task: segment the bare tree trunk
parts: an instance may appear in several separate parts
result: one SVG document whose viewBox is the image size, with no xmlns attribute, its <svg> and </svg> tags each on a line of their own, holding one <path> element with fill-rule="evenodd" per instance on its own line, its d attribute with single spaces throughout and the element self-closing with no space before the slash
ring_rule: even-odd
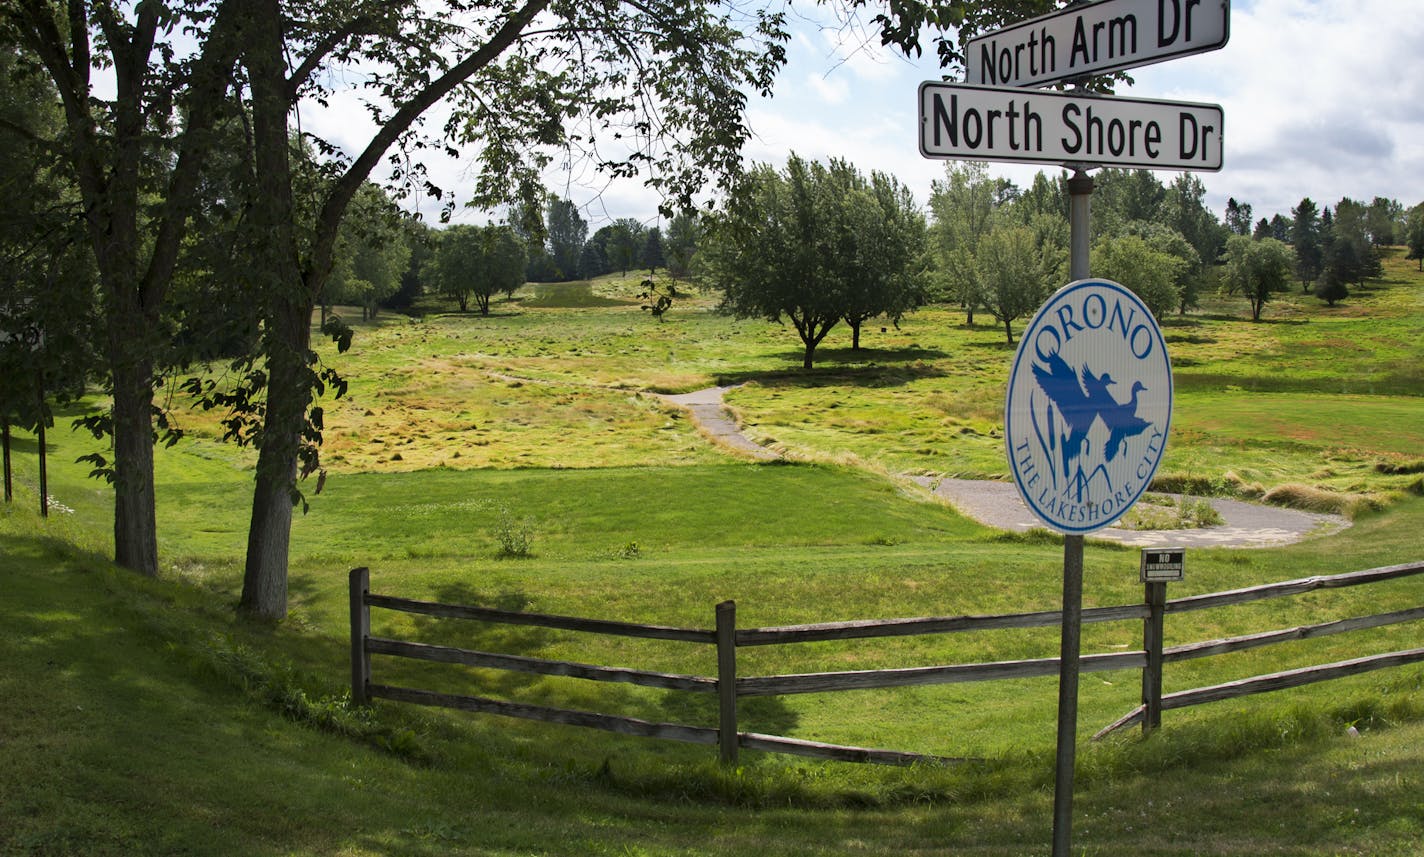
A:
<svg viewBox="0 0 1424 857">
<path fill-rule="evenodd" d="M 287 123 L 288 109 L 279 4 L 274 0 L 263 0 L 253 7 L 253 35 L 245 60 L 252 86 L 255 157 L 259 186 L 254 205 L 254 220 L 260 231 L 264 258 L 260 260 L 267 311 L 265 338 L 268 380 L 266 409 L 256 473 L 240 610 L 258 619 L 279 620 L 287 614 L 287 567 L 298 452 L 310 391 L 308 356 L 310 341 L 310 319 L 315 299 L 305 290 L 296 248 Z"/>
<path fill-rule="evenodd" d="M 152 410 L 153 398 L 152 365 L 146 354 L 114 354 L 111 346 L 111 371 L 113 386 L 113 462 L 115 470 L 114 521 L 115 563 L 150 577 L 158 575 Z M 116 348 L 128 351 L 142 350 L 125 347 L 121 342 Z M 123 332 L 111 330 L 111 340 Z"/>
</svg>

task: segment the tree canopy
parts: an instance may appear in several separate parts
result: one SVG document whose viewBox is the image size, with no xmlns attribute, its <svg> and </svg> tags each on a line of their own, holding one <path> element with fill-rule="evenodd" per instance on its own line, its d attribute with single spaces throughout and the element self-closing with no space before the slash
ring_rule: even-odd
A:
<svg viewBox="0 0 1424 857">
<path fill-rule="evenodd" d="M 779 323 L 789 319 L 804 345 L 803 368 L 813 368 L 816 348 L 840 320 L 849 320 L 856 329 L 867 318 L 883 314 L 895 318 L 915 305 L 921 292 L 919 265 L 923 254 L 924 222 L 908 190 L 886 175 L 875 173 L 868 179 L 844 160 L 809 163 L 793 154 L 781 173 L 766 165 L 753 169 L 729 196 L 708 249 L 708 277 L 724 291 L 723 308 L 740 317 L 763 317 Z"/>
</svg>

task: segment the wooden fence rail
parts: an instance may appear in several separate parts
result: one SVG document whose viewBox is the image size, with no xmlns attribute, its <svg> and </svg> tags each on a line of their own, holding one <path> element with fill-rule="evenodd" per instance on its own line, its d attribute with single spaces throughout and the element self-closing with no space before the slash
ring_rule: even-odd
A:
<svg viewBox="0 0 1424 857">
<path fill-rule="evenodd" d="M 738 676 L 736 652 L 739 647 L 1057 626 L 1061 620 L 1058 610 L 999 615 L 854 621 L 738 630 L 734 601 L 716 605 L 712 629 L 681 628 L 451 605 L 370 593 L 368 569 L 356 568 L 350 574 L 352 698 L 359 705 L 376 698 L 592 728 L 629 735 L 717 745 L 722 762 L 734 765 L 742 748 L 836 760 L 905 765 L 927 761 L 944 763 L 963 759 L 831 744 L 738 731 L 737 700 L 748 697 L 904 687 L 1049 676 L 1058 674 L 1058 657 L 893 669 L 762 676 Z M 1084 672 L 1132 669 L 1142 670 L 1142 705 L 1099 732 L 1098 737 L 1131 724 L 1157 729 L 1163 711 L 1332 679 L 1387 667 L 1424 662 L 1424 648 L 1381 654 L 1163 695 L 1163 664 L 1270 645 L 1424 619 L 1424 606 L 1372 615 L 1169 647 L 1163 646 L 1166 615 L 1373 583 L 1424 573 L 1424 563 L 1413 563 L 1328 576 L 1319 576 L 1167 601 L 1165 583 L 1146 583 L 1143 604 L 1084 609 L 1083 622 L 1142 620 L 1144 644 L 1142 650 L 1084 655 L 1080 667 Z M 677 692 L 714 693 L 719 697 L 716 729 L 372 683 L 371 657 L 375 655 L 549 676 L 628 684 Z M 707 645 L 715 647 L 716 676 L 685 675 L 486 652 L 371 636 L 371 607 L 427 616 Z"/>
</svg>

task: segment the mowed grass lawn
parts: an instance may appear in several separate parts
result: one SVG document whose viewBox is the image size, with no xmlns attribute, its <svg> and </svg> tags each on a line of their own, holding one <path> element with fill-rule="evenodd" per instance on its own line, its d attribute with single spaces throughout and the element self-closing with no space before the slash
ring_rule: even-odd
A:
<svg viewBox="0 0 1424 857">
<path fill-rule="evenodd" d="M 715 603 L 734 598 L 741 627 L 852 619 L 1051 610 L 1059 605 L 1061 547 L 1053 537 L 1007 537 L 966 520 L 899 477 L 906 473 L 1004 475 L 998 414 L 1010 351 L 999 326 L 966 327 L 959 312 L 927 307 L 887 330 L 867 329 L 863 353 L 828 340 L 816 370 L 803 373 L 793 332 L 775 325 L 716 316 L 706 295 L 681 299 L 661 324 L 626 303 L 637 284 L 605 279 L 583 293 L 546 290 L 496 305 L 491 318 L 436 312 L 361 326 L 352 353 L 327 357 L 351 379 L 351 395 L 327 407 L 326 487 L 293 529 L 291 618 L 273 629 L 236 622 L 252 456 L 215 442 L 210 415 L 184 415 L 192 439 L 159 455 L 162 582 L 143 582 L 107 567 L 110 494 L 71 461 L 94 443 L 58 428 L 50 434 L 51 495 L 67 508 L 41 524 L 34 514 L 34 440 L 16 439 L 17 501 L 0 519 L 8 589 L 0 607 L 7 634 L 0 697 L 0 853 L 820 854 L 1047 853 L 1056 683 L 1049 679 L 746 700 L 739 715 L 744 730 L 980 760 L 945 768 L 881 769 L 746 752 L 738 771 L 719 771 L 713 749 L 379 702 L 369 716 L 346 712 L 346 570 L 370 566 L 374 591 L 420 598 L 690 627 L 711 627 Z M 1374 498 L 1346 533 L 1277 550 L 1195 550 L 1173 597 L 1419 559 L 1424 503 L 1416 494 L 1424 442 L 1420 278 L 1395 254 L 1384 282 L 1332 309 L 1307 296 L 1283 295 L 1256 326 L 1232 298 L 1166 324 L 1179 390 L 1166 469 L 1211 485 L 1296 483 Z M 1088 854 L 1417 854 L 1424 827 L 1424 669 L 1406 667 L 1297 690 L 1167 714 L 1162 733 L 1089 744 L 1086 736 L 1137 705 L 1137 675 L 1127 672 L 1083 676 L 1077 846 Z M 712 698 L 377 659 L 375 680 L 707 726 L 717 723 Z M 1050 630 L 744 649 L 743 675 L 879 668 L 1054 656 L 1057 632 Z M 425 620 L 375 611 L 376 633 L 518 654 L 701 675 L 716 674 L 707 648 Z M 1418 580 L 1171 617 L 1168 645 L 1418 606 L 1424 589 Z M 1420 644 L 1418 629 L 1407 624 L 1170 666 L 1167 691 Z M 746 382 L 728 397 L 750 434 L 784 451 L 794 463 L 752 464 L 713 447 L 684 414 L 651 394 Z M 1136 602 L 1137 551 L 1089 543 L 1085 599 L 1089 606 Z M 1085 628 L 1084 652 L 1124 651 L 1140 645 L 1140 628 L 1118 622 Z M 532 556 L 501 559 L 502 528 L 531 536 Z"/>
</svg>

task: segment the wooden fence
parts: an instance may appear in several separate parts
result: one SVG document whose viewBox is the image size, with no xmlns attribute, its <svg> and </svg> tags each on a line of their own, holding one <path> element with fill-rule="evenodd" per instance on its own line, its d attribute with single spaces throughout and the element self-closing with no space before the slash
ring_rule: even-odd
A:
<svg viewBox="0 0 1424 857">
<path fill-rule="evenodd" d="M 1058 657 L 896 669 L 743 677 L 737 673 L 737 650 L 749 646 L 1059 626 L 1059 610 L 999 615 L 854 621 L 738 630 L 735 602 L 717 604 L 712 629 L 691 629 L 509 611 L 422 601 L 370 593 L 368 568 L 356 568 L 350 572 L 352 699 L 359 705 L 378 698 L 599 729 L 629 735 L 718 745 L 722 762 L 735 765 L 740 747 L 836 760 L 900 765 L 957 760 L 898 751 L 837 745 L 738 731 L 737 700 L 746 697 L 931 685 L 1058 675 Z M 1284 642 L 1424 619 L 1424 607 L 1164 648 L 1164 627 L 1167 614 L 1234 605 L 1321 590 L 1375 583 L 1424 573 L 1424 562 L 1329 575 L 1167 601 L 1164 583 L 1147 583 L 1143 604 L 1084 609 L 1082 622 L 1142 620 L 1143 650 L 1084 655 L 1080 667 L 1083 672 L 1142 669 L 1142 705 L 1098 733 L 1098 737 L 1139 722 L 1145 730 L 1160 727 L 1162 711 L 1296 686 L 1424 660 L 1424 648 L 1386 653 L 1163 695 L 1163 664 Z M 378 684 L 371 680 L 372 654 L 516 672 L 630 684 L 673 691 L 716 694 L 719 700 L 717 729 Z M 716 677 L 684 675 L 485 652 L 374 637 L 369 633 L 372 607 L 437 617 L 707 645 L 715 647 Z"/>
</svg>

